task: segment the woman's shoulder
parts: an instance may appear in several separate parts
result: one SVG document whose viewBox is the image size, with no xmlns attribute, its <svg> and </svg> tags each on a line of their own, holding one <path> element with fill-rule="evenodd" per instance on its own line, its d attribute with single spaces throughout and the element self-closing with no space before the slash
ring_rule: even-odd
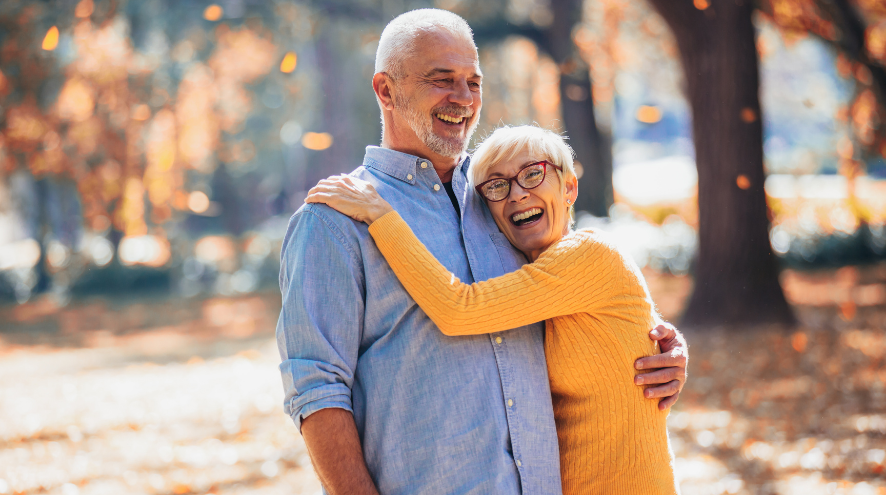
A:
<svg viewBox="0 0 886 495">
<path fill-rule="evenodd" d="M 571 232 L 564 239 L 569 239 L 571 243 L 578 247 L 580 246 L 584 249 L 594 249 L 600 251 L 605 251 L 618 252 L 618 247 L 612 235 L 602 230 L 591 228 L 586 228 Z"/>
<path fill-rule="evenodd" d="M 564 237 L 558 247 L 565 251 L 568 250 L 579 256 L 584 257 L 590 256 L 596 259 L 603 259 L 613 262 L 624 263 L 631 259 L 620 247 L 611 234 L 598 229 L 587 228 L 574 231 Z"/>
</svg>

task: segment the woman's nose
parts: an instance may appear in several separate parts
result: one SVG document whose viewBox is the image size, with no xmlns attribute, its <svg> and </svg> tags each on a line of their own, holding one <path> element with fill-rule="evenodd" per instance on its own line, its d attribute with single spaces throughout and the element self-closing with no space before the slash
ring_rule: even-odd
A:
<svg viewBox="0 0 886 495">
<path fill-rule="evenodd" d="M 528 191 L 520 186 L 516 181 L 512 181 L 510 188 L 509 195 L 509 200 L 513 202 L 518 202 L 526 199 L 529 195 Z"/>
</svg>

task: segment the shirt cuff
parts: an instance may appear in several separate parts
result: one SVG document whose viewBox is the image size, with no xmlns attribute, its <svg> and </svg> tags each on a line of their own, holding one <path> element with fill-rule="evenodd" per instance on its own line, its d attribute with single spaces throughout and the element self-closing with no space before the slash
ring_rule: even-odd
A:
<svg viewBox="0 0 886 495">
<path fill-rule="evenodd" d="M 353 410 L 351 400 L 350 389 L 343 384 L 337 383 L 315 388 L 307 391 L 303 394 L 293 397 L 287 406 L 286 411 L 290 416 L 300 432 L 303 420 L 312 414 L 320 410 L 328 408 L 338 408 L 346 410 L 353 414 Z"/>
</svg>

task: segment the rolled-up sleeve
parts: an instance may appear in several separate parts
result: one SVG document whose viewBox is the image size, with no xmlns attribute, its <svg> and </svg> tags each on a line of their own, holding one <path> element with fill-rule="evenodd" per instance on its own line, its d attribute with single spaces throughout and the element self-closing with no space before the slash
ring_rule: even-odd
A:
<svg viewBox="0 0 886 495">
<path fill-rule="evenodd" d="M 285 394 L 284 407 L 299 429 L 304 418 L 321 409 L 340 408 L 353 412 L 351 394 L 362 332 L 365 296 L 362 266 L 357 248 L 329 218 L 325 207 L 309 205 L 304 207 L 291 218 L 281 251 L 280 286 L 282 294 L 282 307 L 276 330 L 277 341 L 282 361 L 280 366 Z"/>
</svg>

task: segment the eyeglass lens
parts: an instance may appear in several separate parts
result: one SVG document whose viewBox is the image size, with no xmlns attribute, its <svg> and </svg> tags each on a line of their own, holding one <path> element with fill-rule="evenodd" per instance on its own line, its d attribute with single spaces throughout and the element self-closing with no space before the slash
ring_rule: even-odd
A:
<svg viewBox="0 0 886 495">
<path fill-rule="evenodd" d="M 537 163 L 529 166 L 521 170 L 515 178 L 517 183 L 524 189 L 531 189 L 536 187 L 544 180 L 545 174 L 545 167 L 544 163 Z M 483 195 L 491 201 L 500 201 L 507 197 L 510 191 L 510 180 L 504 179 L 498 179 L 487 183 L 483 187 Z"/>
</svg>

